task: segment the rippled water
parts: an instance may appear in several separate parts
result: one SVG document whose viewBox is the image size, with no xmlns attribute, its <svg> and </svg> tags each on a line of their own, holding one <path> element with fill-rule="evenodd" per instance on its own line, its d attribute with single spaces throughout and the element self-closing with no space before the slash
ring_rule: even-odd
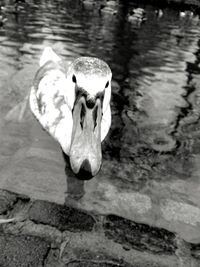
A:
<svg viewBox="0 0 200 267">
<path fill-rule="evenodd" d="M 27 4 L 19 3 L 17 11 L 13 6 L 13 1 L 2 1 L 3 8 L 3 16 L 7 19 L 0 29 L 0 90 L 0 111 L 5 115 L 13 106 L 20 102 L 29 91 L 32 78 L 37 66 L 42 50 L 45 46 L 51 46 L 65 61 L 69 61 L 75 57 L 83 55 L 100 57 L 109 64 L 113 72 L 112 115 L 112 127 L 107 139 L 104 144 L 104 173 L 132 181 L 138 184 L 149 176 L 149 170 L 156 168 L 156 173 L 169 174 L 171 169 L 172 173 L 188 175 L 184 170 L 185 164 L 185 154 L 199 148 L 195 143 L 198 135 L 199 104 L 200 89 L 199 82 L 199 68 L 198 68 L 200 49 L 199 39 L 200 35 L 198 16 L 180 18 L 178 10 L 163 8 L 163 17 L 157 17 L 155 12 L 156 8 L 149 5 L 142 5 L 146 12 L 147 21 L 139 26 L 127 21 L 127 13 L 136 5 L 132 2 L 124 6 L 123 1 L 115 6 L 116 11 L 115 15 L 99 12 L 101 1 L 97 1 L 96 6 L 87 5 L 80 1 L 51 1 L 31 0 Z M 2 148 L 5 154 L 18 148 L 21 144 L 15 146 Z M 115 169 L 108 168 L 111 160 Z"/>
</svg>

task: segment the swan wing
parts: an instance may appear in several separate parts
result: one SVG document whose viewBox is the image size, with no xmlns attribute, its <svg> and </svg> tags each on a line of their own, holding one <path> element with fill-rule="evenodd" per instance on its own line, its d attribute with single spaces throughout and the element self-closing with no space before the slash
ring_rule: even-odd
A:
<svg viewBox="0 0 200 267">
<path fill-rule="evenodd" d="M 67 102 L 66 96 L 67 86 L 67 80 L 64 67 L 59 57 L 52 51 L 53 55 L 52 53 L 48 58 L 47 56 L 49 48 L 43 52 L 40 62 L 41 66 L 35 76 L 29 99 L 30 105 L 31 110 L 44 129 L 49 132 L 51 136 L 55 138 L 60 144 L 65 153 L 68 154 L 68 152 L 71 140 L 71 136 L 72 128 L 73 124 L 71 111 Z"/>
</svg>

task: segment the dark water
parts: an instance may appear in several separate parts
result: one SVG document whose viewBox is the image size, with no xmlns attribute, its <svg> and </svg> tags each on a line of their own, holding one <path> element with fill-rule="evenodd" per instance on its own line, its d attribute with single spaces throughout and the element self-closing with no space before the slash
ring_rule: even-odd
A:
<svg viewBox="0 0 200 267">
<path fill-rule="evenodd" d="M 115 15 L 103 12 L 99 13 L 100 0 L 93 6 L 77 0 L 69 1 L 50 1 L 32 0 L 25 4 L 19 3 L 15 9 L 12 1 L 2 1 L 3 11 L 3 16 L 6 20 L 0 29 L 0 85 L 2 89 L 0 93 L 1 112 L 4 114 L 22 99 L 29 91 L 30 82 L 32 78 L 42 51 L 45 46 L 51 46 L 66 62 L 78 56 L 94 56 L 102 58 L 109 64 L 113 72 L 112 105 L 112 127 L 107 139 L 104 143 L 104 172 L 129 181 L 140 187 L 148 175 L 151 179 L 150 170 L 154 177 L 164 177 L 172 173 L 185 179 L 194 171 L 198 162 L 198 154 L 200 149 L 199 134 L 200 101 L 199 70 L 198 64 L 200 59 L 200 41 L 199 20 L 197 15 L 180 17 L 179 11 L 164 7 L 162 16 L 158 17 L 155 12 L 156 8 L 149 5 L 140 5 L 145 9 L 147 20 L 140 25 L 127 21 L 127 13 L 135 6 L 134 2 L 115 1 Z M 108 166 L 111 160 L 115 167 L 111 170 Z M 193 161 L 188 160 L 188 153 L 192 154 Z M 6 149 L 10 149 L 9 145 Z"/>
</svg>

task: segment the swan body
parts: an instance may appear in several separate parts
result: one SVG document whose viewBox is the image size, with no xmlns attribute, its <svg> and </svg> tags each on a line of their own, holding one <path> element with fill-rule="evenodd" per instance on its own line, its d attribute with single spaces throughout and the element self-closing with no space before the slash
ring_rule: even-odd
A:
<svg viewBox="0 0 200 267">
<path fill-rule="evenodd" d="M 35 76 L 29 99 L 31 110 L 44 129 L 54 138 L 58 141 L 64 153 L 69 156 L 70 164 L 73 171 L 80 179 L 88 179 L 96 175 L 100 169 L 102 157 L 101 152 L 101 143 L 108 133 L 111 123 L 111 111 L 110 107 L 111 89 L 111 78 L 112 74 L 108 65 L 103 61 L 97 58 L 89 57 L 81 57 L 72 62 L 66 71 L 62 61 L 50 47 L 46 47 L 40 60 L 40 68 Z"/>
<path fill-rule="evenodd" d="M 112 15 L 116 15 L 117 14 L 117 10 L 115 10 L 115 8 L 108 6 L 104 6 L 106 7 L 101 7 L 100 12 L 100 13 L 105 14 Z"/>
<path fill-rule="evenodd" d="M 145 10 L 142 8 L 134 8 L 131 12 L 134 16 L 140 18 L 144 18 L 145 16 Z"/>
<path fill-rule="evenodd" d="M 131 23 L 132 21 L 132 23 L 136 23 L 140 24 L 146 20 L 145 13 L 144 9 L 140 8 L 135 8 L 129 13 L 128 17 L 128 21 Z"/>
<path fill-rule="evenodd" d="M 119 3 L 116 1 L 110 0 L 108 1 L 107 1 L 103 4 L 100 6 L 100 13 L 110 15 L 116 15 L 118 12 L 119 7 Z"/>
</svg>

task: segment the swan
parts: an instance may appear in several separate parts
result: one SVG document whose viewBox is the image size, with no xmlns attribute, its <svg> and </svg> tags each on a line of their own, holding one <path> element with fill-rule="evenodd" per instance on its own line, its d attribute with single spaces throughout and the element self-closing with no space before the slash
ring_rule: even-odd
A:
<svg viewBox="0 0 200 267">
<path fill-rule="evenodd" d="M 36 74 L 30 91 L 29 102 L 31 111 L 42 126 L 60 145 L 64 153 L 68 155 L 71 168 L 75 175 L 80 179 L 87 180 L 95 176 L 100 170 L 102 159 L 101 143 L 105 138 L 109 130 L 111 123 L 111 110 L 110 106 L 111 92 L 111 83 L 112 73 L 110 68 L 104 61 L 94 57 L 80 57 L 74 60 L 66 70 L 62 60 L 50 47 L 46 47 L 40 59 L 40 67 Z"/>
<path fill-rule="evenodd" d="M 145 21 L 146 21 L 145 12 L 145 10 L 141 8 L 134 8 L 133 10 L 129 12 L 128 17 L 128 21 L 131 23 L 136 23 L 140 24 Z"/>
<path fill-rule="evenodd" d="M 115 1 L 110 0 L 108 1 L 104 4 L 102 4 L 101 3 L 99 12 L 103 14 L 112 15 L 117 15 L 119 7 L 119 3 Z"/>
</svg>

